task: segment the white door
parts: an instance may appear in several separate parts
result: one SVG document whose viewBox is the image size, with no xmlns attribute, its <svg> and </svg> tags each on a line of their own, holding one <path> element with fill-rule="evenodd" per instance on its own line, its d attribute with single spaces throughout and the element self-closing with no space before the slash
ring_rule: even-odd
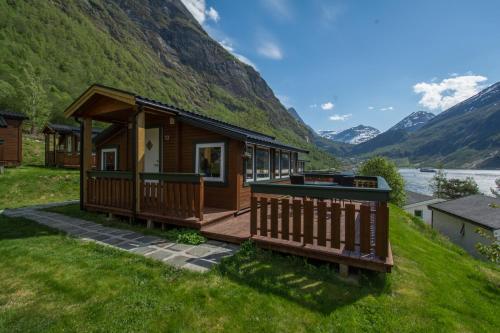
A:
<svg viewBox="0 0 500 333">
<path fill-rule="evenodd" d="M 144 172 L 149 173 L 160 173 L 160 132 L 159 128 L 147 128 L 145 131 L 145 157 Z"/>
</svg>

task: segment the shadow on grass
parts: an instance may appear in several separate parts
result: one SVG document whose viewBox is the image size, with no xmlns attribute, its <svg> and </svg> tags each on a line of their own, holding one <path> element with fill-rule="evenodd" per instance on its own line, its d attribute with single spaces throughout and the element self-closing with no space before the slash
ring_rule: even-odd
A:
<svg viewBox="0 0 500 333">
<path fill-rule="evenodd" d="M 342 279 L 334 267 L 328 264 L 316 265 L 303 258 L 293 256 L 283 255 L 269 251 L 257 249 L 250 243 L 245 243 L 240 251 L 232 257 L 224 259 L 218 268 L 221 273 L 239 284 L 248 286 L 262 293 L 278 295 L 314 311 L 329 314 L 336 309 L 355 302 L 367 295 L 378 295 L 389 292 L 390 285 L 385 274 L 367 272 L 360 273 L 357 281 L 349 279 Z"/>
<path fill-rule="evenodd" d="M 8 217 L 0 215 L 0 240 L 13 239 L 18 239 L 35 237 L 46 236 L 52 235 L 61 234 L 61 232 L 39 224 L 24 218 Z"/>
</svg>

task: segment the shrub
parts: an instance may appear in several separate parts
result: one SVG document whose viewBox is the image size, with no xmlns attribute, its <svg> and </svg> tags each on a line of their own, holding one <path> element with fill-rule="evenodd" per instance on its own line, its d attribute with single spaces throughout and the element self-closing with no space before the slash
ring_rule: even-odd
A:
<svg viewBox="0 0 500 333">
<path fill-rule="evenodd" d="M 449 179 L 446 178 L 446 174 L 440 169 L 433 178 L 430 185 L 433 190 L 434 196 L 438 198 L 453 199 L 459 198 L 479 193 L 479 188 L 476 182 L 472 177 L 468 177 L 464 180 L 457 179 L 453 178 Z"/>
<path fill-rule="evenodd" d="M 404 180 L 393 162 L 383 157 L 377 156 L 363 162 L 358 171 L 359 174 L 365 176 L 379 176 L 383 177 L 391 188 L 390 201 L 391 202 L 399 206 L 403 206 L 406 200 L 405 185 Z"/>
<path fill-rule="evenodd" d="M 204 243 L 206 240 L 199 232 L 195 230 L 183 229 L 171 229 L 166 232 L 166 235 L 168 239 L 174 240 L 179 243 L 181 243 L 193 245 L 198 245 Z"/>
</svg>

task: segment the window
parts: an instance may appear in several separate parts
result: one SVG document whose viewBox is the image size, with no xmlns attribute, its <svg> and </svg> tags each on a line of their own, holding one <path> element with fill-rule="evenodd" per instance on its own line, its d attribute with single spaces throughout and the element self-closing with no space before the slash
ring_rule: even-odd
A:
<svg viewBox="0 0 500 333">
<path fill-rule="evenodd" d="M 77 153 L 81 152 L 80 151 L 80 142 L 78 138 L 77 137 L 75 141 L 76 149 Z"/>
<path fill-rule="evenodd" d="M 117 170 L 117 149 L 115 148 L 106 148 L 101 150 L 101 170 L 108 171 L 113 171 Z"/>
<path fill-rule="evenodd" d="M 274 155 L 274 178 L 280 178 L 280 154 L 279 150 L 275 150 Z"/>
<path fill-rule="evenodd" d="M 247 157 L 245 161 L 245 180 L 248 181 L 253 181 L 254 179 L 253 166 L 254 168 L 254 147 L 252 146 L 247 145 L 246 150 Z"/>
<path fill-rule="evenodd" d="M 68 136 L 66 140 L 66 143 L 67 153 L 72 153 L 72 137 L 70 136 Z"/>
<path fill-rule="evenodd" d="M 296 169 L 296 155 L 295 153 L 291 153 L 291 164 L 290 171 L 293 175 L 294 172 L 295 174 L 297 170 Z"/>
<path fill-rule="evenodd" d="M 282 150 L 280 158 L 281 173 L 281 177 L 285 177 L 289 176 L 290 170 L 290 156 L 288 152 L 283 152 Z"/>
<path fill-rule="evenodd" d="M 224 172 L 225 150 L 224 143 L 208 143 L 204 144 L 196 144 L 196 151 L 195 172 L 203 175 L 205 181 L 222 182 L 224 181 Z"/>
<path fill-rule="evenodd" d="M 415 210 L 414 213 L 415 216 L 421 218 L 423 217 L 423 211 L 421 210 Z"/>
<path fill-rule="evenodd" d="M 304 161 L 298 161 L 297 163 L 298 167 L 297 171 L 299 172 L 297 173 L 303 173 L 304 171 Z"/>
<path fill-rule="evenodd" d="M 270 150 L 266 148 L 257 148 L 256 151 L 256 179 L 259 180 L 263 180 L 270 179 Z"/>
</svg>

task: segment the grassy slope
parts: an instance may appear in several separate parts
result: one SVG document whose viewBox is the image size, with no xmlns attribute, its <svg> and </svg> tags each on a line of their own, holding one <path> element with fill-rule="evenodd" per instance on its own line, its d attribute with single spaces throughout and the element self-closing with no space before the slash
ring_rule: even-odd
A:
<svg viewBox="0 0 500 333">
<path fill-rule="evenodd" d="M 494 331 L 500 324 L 498 313 L 500 305 L 500 271 L 475 260 L 420 225 L 416 224 L 398 209 L 391 207 L 391 237 L 396 266 L 393 273 L 386 277 L 372 274 L 361 277 L 359 285 L 339 280 L 326 266 L 312 266 L 299 259 L 246 248 L 236 256 L 223 262 L 220 268 L 205 275 L 176 270 L 144 258 L 97 245 L 77 241 L 25 220 L 0 217 L 0 331 L 12 332 L 47 331 L 232 331 L 368 331 Z"/>
<path fill-rule="evenodd" d="M 15 77 L 23 79 L 22 74 L 27 65 L 31 63 L 37 77 L 41 78 L 49 99 L 52 121 L 64 121 L 62 111 L 91 84 L 100 83 L 134 92 L 242 126 L 274 135 L 285 142 L 312 150 L 310 167 L 315 169 L 336 166 L 333 156 L 304 141 L 303 134 L 307 132 L 302 128 L 302 133 L 295 132 L 290 119 L 284 120 L 279 127 L 270 125 L 270 115 L 258 107 L 255 101 L 236 97 L 222 87 L 211 84 L 207 78 L 182 65 L 167 67 L 150 45 L 138 37 L 141 33 L 130 19 L 113 4 L 98 0 L 91 1 L 97 7 L 107 8 L 115 6 L 112 12 L 116 17 L 101 17 L 103 21 L 110 22 L 116 20 L 121 23 L 111 28 L 124 37 L 119 40 L 112 37 L 110 32 L 87 16 L 81 9 L 82 3 L 55 0 L 54 2 L 44 1 L 29 2 L 19 1 L 0 1 L 0 104 L 17 110 Z M 93 16 L 108 15 L 105 10 L 94 10 Z"/>
</svg>

